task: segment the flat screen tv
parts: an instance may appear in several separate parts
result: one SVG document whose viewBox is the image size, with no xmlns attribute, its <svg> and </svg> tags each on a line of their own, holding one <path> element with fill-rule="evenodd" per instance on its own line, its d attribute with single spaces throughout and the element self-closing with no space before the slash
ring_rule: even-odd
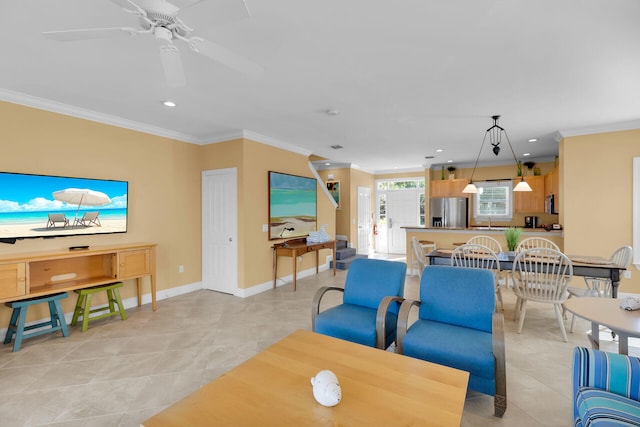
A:
<svg viewBox="0 0 640 427">
<path fill-rule="evenodd" d="M 47 238 L 78 235 L 88 235 L 110 233 L 123 233 L 127 231 L 127 209 L 128 181 L 123 181 L 0 172 L 0 242 L 13 243 L 18 239 L 33 238 Z"/>
<path fill-rule="evenodd" d="M 307 236 L 310 231 L 315 231 L 317 226 L 316 183 L 317 179 L 269 171 L 269 232 L 270 240 L 277 239 L 286 239 Z"/>
</svg>

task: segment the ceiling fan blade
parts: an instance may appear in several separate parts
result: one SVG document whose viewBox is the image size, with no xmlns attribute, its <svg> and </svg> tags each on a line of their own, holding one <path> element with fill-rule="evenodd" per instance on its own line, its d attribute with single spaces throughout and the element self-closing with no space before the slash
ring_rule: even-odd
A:
<svg viewBox="0 0 640 427">
<path fill-rule="evenodd" d="M 165 76 L 168 86 L 176 88 L 186 86 L 186 80 L 183 67 L 178 48 L 172 44 L 160 46 L 160 57 Z"/>
<path fill-rule="evenodd" d="M 196 52 L 205 56 L 230 68 L 250 76 L 260 76 L 264 71 L 263 67 L 246 58 L 242 57 L 219 45 L 210 41 L 205 40 L 199 37 L 194 37 L 190 39 L 189 46 Z"/>
<path fill-rule="evenodd" d="M 106 37 L 133 35 L 137 34 L 139 31 L 133 28 L 125 27 L 119 27 L 117 28 L 101 28 L 87 29 L 65 30 L 41 32 L 46 37 L 60 41 L 71 41 L 92 39 L 99 38 L 108 38 Z"/>
</svg>

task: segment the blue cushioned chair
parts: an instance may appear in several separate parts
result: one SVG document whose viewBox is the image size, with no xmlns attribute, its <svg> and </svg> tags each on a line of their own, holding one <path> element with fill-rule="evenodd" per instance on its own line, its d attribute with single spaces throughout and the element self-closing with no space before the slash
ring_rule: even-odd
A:
<svg viewBox="0 0 640 427">
<path fill-rule="evenodd" d="M 321 287 L 315 294 L 312 307 L 312 330 L 322 334 L 381 349 L 387 349 L 396 339 L 397 314 L 403 298 L 407 263 L 374 259 L 357 259 L 350 265 L 347 275 L 344 288 L 336 287 Z M 343 292 L 343 303 L 320 313 L 320 303 L 326 292 L 332 290 Z"/>
<path fill-rule="evenodd" d="M 640 426 L 640 359 L 615 353 L 611 353 L 580 347 L 575 347 L 573 357 L 573 371 L 572 375 L 574 404 L 573 409 L 574 427 L 593 426 Z"/>
<path fill-rule="evenodd" d="M 405 300 L 400 309 L 398 323 L 397 352 L 409 356 L 470 372 L 468 389 L 494 396 L 494 415 L 502 418 L 507 406 L 503 314 L 495 311 L 495 276 L 491 271 L 473 268 L 444 266 L 427 266 L 423 272 L 420 284 L 420 301 Z M 409 314 L 413 306 L 418 306 L 418 319 L 409 326 Z"/>
</svg>

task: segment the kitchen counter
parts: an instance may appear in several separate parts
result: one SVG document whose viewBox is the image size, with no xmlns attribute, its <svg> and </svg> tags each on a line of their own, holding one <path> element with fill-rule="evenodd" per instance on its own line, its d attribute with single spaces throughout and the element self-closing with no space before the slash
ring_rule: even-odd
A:
<svg viewBox="0 0 640 427">
<path fill-rule="evenodd" d="M 407 256 L 411 253 L 410 243 L 413 236 L 420 240 L 432 241 L 436 243 L 437 248 L 453 248 L 455 243 L 461 243 L 465 242 L 474 235 L 487 235 L 494 238 L 501 244 L 504 251 L 507 250 L 506 240 L 504 236 L 504 230 L 508 228 L 500 226 L 488 227 L 446 228 L 438 227 L 408 226 L 403 228 L 406 232 L 406 244 Z M 543 237 L 555 242 L 563 251 L 563 230 L 553 230 L 547 231 L 542 228 L 529 229 L 527 228 L 522 228 L 521 240 L 530 237 Z"/>
</svg>

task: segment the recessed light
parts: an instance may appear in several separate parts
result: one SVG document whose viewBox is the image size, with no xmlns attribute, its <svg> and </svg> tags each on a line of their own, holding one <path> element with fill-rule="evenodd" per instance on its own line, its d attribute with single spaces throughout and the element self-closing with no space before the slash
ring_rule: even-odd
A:
<svg viewBox="0 0 640 427">
<path fill-rule="evenodd" d="M 437 149 L 436 152 L 439 153 L 443 152 L 445 150 L 441 149 Z"/>
<path fill-rule="evenodd" d="M 336 109 L 328 109 L 325 111 L 327 115 L 332 116 L 336 116 L 340 114 L 340 110 Z"/>
<path fill-rule="evenodd" d="M 453 163 L 453 160 L 447 160 L 447 163 Z"/>
<path fill-rule="evenodd" d="M 164 105 L 168 107 L 176 107 L 176 103 L 166 100 L 168 101 L 164 101 L 163 104 Z"/>
<path fill-rule="evenodd" d="M 528 142 L 533 143 L 533 142 L 537 142 L 539 140 L 536 138 L 532 138 L 528 140 Z"/>
<path fill-rule="evenodd" d="M 529 156 L 532 154 L 530 153 L 523 153 L 523 155 L 524 157 Z"/>
<path fill-rule="evenodd" d="M 325 166 L 329 166 L 332 164 L 328 162 L 327 163 L 326 161 Z"/>
</svg>

